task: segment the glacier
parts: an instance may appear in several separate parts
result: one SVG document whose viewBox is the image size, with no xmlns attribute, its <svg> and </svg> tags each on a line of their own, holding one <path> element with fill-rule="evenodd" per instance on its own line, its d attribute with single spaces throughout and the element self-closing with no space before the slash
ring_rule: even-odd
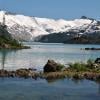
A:
<svg viewBox="0 0 100 100">
<path fill-rule="evenodd" d="M 41 18 L 32 16 L 32 17 L 19 14 L 14 14 L 4 11 L 0 11 L 0 22 L 2 25 L 3 21 L 3 17 L 5 14 L 5 24 L 7 25 L 7 29 L 12 36 L 13 37 L 16 39 L 26 41 L 34 41 L 35 39 L 36 38 L 40 36 L 52 34 L 58 33 L 71 32 L 77 33 L 82 35 L 83 34 L 88 33 L 92 33 L 98 31 L 96 32 L 100 31 L 100 22 L 94 19 L 84 18 L 76 19 L 72 20 L 58 19 L 58 20 L 47 18 Z"/>
</svg>

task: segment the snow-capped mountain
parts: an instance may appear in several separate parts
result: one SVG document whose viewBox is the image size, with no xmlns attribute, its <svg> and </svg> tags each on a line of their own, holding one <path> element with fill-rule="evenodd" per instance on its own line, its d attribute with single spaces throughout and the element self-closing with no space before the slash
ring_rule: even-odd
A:
<svg viewBox="0 0 100 100">
<path fill-rule="evenodd" d="M 14 38 L 22 40 L 33 40 L 37 37 L 39 36 L 51 34 L 56 33 L 71 32 L 80 33 L 78 34 L 92 33 L 98 31 L 100 31 L 100 22 L 93 19 L 90 19 L 86 17 L 82 17 L 81 19 L 70 20 L 66 20 L 62 19 L 57 20 L 46 18 L 31 17 L 22 15 L 9 13 L 5 11 L 0 11 L 0 22 L 2 25 L 3 21 L 4 18 L 2 17 L 5 17 L 5 24 L 7 25 L 8 29 L 8 30 Z"/>
</svg>

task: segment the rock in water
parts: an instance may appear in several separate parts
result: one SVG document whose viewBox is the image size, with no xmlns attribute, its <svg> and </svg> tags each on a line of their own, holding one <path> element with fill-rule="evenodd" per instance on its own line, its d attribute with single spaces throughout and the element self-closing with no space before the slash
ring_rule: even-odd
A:
<svg viewBox="0 0 100 100">
<path fill-rule="evenodd" d="M 44 66 L 44 72 L 52 72 L 61 71 L 64 66 L 55 62 L 54 60 L 48 60 L 47 64 Z"/>
</svg>

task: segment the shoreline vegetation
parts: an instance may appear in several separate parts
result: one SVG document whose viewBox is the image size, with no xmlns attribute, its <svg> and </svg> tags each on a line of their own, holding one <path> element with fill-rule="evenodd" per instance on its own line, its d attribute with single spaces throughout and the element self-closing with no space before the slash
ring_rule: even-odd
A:
<svg viewBox="0 0 100 100">
<path fill-rule="evenodd" d="M 15 77 L 22 78 L 26 78 L 24 79 L 29 78 L 38 79 L 38 78 L 42 79 L 46 79 L 49 83 L 49 81 L 54 81 L 58 79 L 63 79 L 65 78 L 79 80 L 86 79 L 98 82 L 100 82 L 100 63 L 96 63 L 92 60 L 88 60 L 87 63 L 77 62 L 79 63 L 72 63 L 68 64 L 68 66 L 67 67 L 61 64 L 57 63 L 56 62 L 52 60 L 48 60 L 47 64 L 44 67 L 42 72 L 39 72 L 34 69 L 31 68 L 27 69 L 23 69 L 25 68 L 18 69 L 15 71 L 9 71 L 2 69 L 0 71 L 0 77 L 10 77 L 17 78 Z"/>
<path fill-rule="evenodd" d="M 0 25 L 0 49 L 28 49 L 31 47 L 25 46 L 17 41 L 18 40 L 13 39 L 9 32 L 7 30 L 7 26 L 5 25 Z"/>
</svg>

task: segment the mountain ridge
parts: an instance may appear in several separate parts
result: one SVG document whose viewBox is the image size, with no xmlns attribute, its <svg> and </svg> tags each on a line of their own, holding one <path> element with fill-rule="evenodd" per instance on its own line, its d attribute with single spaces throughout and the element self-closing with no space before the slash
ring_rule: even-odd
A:
<svg viewBox="0 0 100 100">
<path fill-rule="evenodd" d="M 58 19 L 58 20 L 46 18 L 32 17 L 26 16 L 19 14 L 15 14 L 4 11 L 0 11 L 0 22 L 2 23 L 3 19 L 2 21 L 2 16 L 5 15 L 5 21 L 6 19 L 5 24 L 7 25 L 7 29 L 10 34 L 11 32 L 12 37 L 19 40 L 24 41 L 33 41 L 37 40 L 41 41 L 39 39 L 43 36 L 57 33 L 59 34 L 66 33 L 66 36 L 70 35 L 71 32 L 75 34 L 73 34 L 74 36 L 79 35 L 86 34 L 86 33 L 90 34 L 96 32 L 100 32 L 100 21 L 98 21 L 92 18 L 89 18 L 85 16 L 83 16 L 79 19 L 70 20 Z"/>
</svg>

